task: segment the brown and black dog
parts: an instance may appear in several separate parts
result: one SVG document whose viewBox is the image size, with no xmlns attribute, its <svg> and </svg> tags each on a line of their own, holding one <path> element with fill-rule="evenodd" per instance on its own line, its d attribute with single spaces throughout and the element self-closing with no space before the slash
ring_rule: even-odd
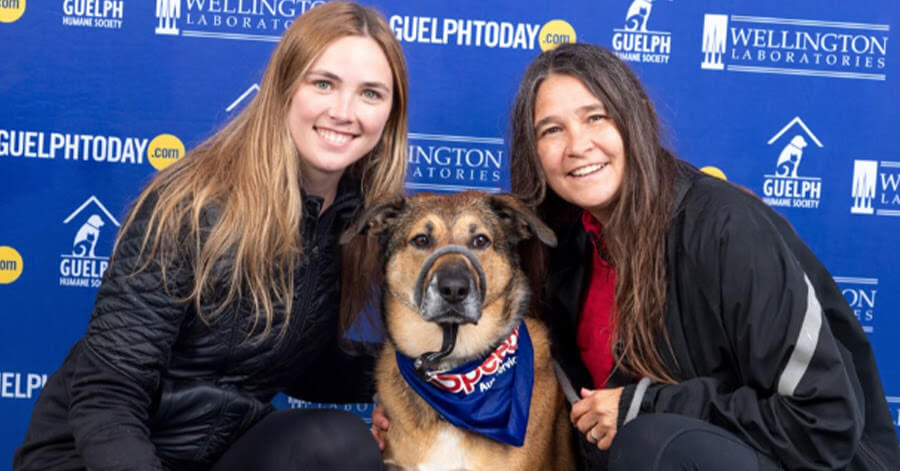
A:
<svg viewBox="0 0 900 471">
<path fill-rule="evenodd" d="M 574 470 L 574 460 L 565 399 L 553 371 L 547 328 L 531 316 L 529 284 L 518 263 L 517 246 L 520 241 L 533 237 L 552 247 L 557 242 L 554 233 L 514 198 L 469 191 L 452 195 L 423 194 L 397 199 L 371 208 L 342 236 L 343 243 L 360 234 L 379 238 L 384 264 L 383 316 L 388 337 L 375 369 L 378 394 L 392 425 L 386 435 L 385 462 L 389 469 L 420 470 Z M 501 437 L 468 427 L 468 417 L 455 417 L 424 399 L 433 391 L 448 390 L 460 397 L 475 391 L 487 395 L 510 374 L 530 374 L 533 364 L 530 398 L 518 401 L 527 405 L 518 437 Z M 517 412 L 504 410 L 508 400 L 479 396 L 489 404 L 478 412 L 502 423 Z M 502 384 L 519 384 L 520 393 L 524 380 L 512 379 Z M 520 411 L 509 422 L 522 419 Z M 462 368 L 464 375 L 449 374 Z"/>
</svg>

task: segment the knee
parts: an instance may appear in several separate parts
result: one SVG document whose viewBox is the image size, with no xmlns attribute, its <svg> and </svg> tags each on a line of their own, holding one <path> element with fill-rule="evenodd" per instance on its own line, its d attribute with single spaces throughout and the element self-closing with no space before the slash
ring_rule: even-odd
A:
<svg viewBox="0 0 900 471">
<path fill-rule="evenodd" d="M 645 414 L 637 417 L 618 431 L 612 444 L 611 449 L 645 450 L 656 449 L 660 446 L 662 441 L 667 440 L 670 436 L 683 428 L 682 418 L 669 414 Z"/>
<path fill-rule="evenodd" d="M 287 442 L 286 446 L 295 446 L 300 445 L 304 448 L 309 448 L 312 443 L 316 444 L 314 448 L 335 456 L 344 456 L 348 453 L 359 453 L 361 448 L 365 448 L 370 444 L 377 449 L 369 429 L 360 417 L 346 411 L 331 409 L 312 409 L 314 410 L 295 411 L 295 417 L 290 417 L 291 422 L 290 431 L 284 434 Z"/>
<path fill-rule="evenodd" d="M 361 418 L 349 412 L 331 409 L 308 409 L 304 410 L 284 410 L 272 414 L 264 420 L 268 420 L 266 438 L 266 455 L 274 462 L 299 464 L 299 469 L 311 470 L 358 469 L 380 469 L 382 460 L 381 454 L 368 428 Z"/>
<path fill-rule="evenodd" d="M 650 414 L 644 416 L 640 416 L 621 429 L 614 439 L 610 450 L 609 467 L 611 471 L 632 469 L 653 470 L 712 469 L 729 469 L 733 471 L 740 471 L 757 468 L 757 454 L 747 445 L 726 431 L 697 419 L 671 414 Z"/>
</svg>

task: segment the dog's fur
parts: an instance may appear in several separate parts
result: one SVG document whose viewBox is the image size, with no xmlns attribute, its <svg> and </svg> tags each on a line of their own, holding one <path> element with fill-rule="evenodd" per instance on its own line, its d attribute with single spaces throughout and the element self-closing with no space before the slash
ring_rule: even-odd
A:
<svg viewBox="0 0 900 471">
<path fill-rule="evenodd" d="M 399 372 L 395 358 L 396 350 L 412 358 L 442 349 L 442 328 L 435 321 L 460 323 L 455 348 L 434 367 L 447 370 L 476 358 L 481 358 L 503 341 L 531 308 L 528 282 L 518 264 L 517 245 L 522 240 L 533 237 L 555 246 L 555 236 L 536 216 L 511 197 L 467 192 L 454 195 L 422 195 L 394 200 L 372 208 L 342 237 L 344 242 L 360 233 L 379 238 L 383 252 L 384 271 L 383 314 L 388 338 L 376 366 L 376 382 L 379 395 L 391 424 L 386 436 L 385 463 L 392 469 L 419 470 L 574 470 L 571 433 L 563 395 L 555 377 L 551 361 L 548 332 L 544 325 L 529 316 L 526 320 L 534 351 L 534 381 L 526 437 L 522 447 L 514 447 L 456 427 L 445 421 L 411 389 Z M 475 254 L 485 274 L 485 286 L 481 286 L 474 264 L 459 252 L 441 255 L 424 276 L 421 304 L 416 303 L 415 285 L 421 268 L 430 254 L 449 243 L 467 247 Z M 437 279 L 448 270 L 464 276 L 471 290 L 464 299 L 448 300 L 438 293 Z M 474 294 L 481 291 L 485 297 L 482 305 Z"/>
</svg>

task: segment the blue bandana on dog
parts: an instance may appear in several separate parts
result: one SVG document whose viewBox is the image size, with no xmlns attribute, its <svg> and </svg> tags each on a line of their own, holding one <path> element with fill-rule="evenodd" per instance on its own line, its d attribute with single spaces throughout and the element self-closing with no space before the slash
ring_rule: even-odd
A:
<svg viewBox="0 0 900 471">
<path fill-rule="evenodd" d="M 446 420 L 456 426 L 514 446 L 523 446 L 527 426 L 534 377 L 533 362 L 533 349 L 526 326 L 523 321 L 501 345 L 483 360 L 474 360 L 446 372 L 427 372 L 427 381 L 420 378 L 415 371 L 414 360 L 398 352 L 396 356 L 400 372 L 413 390 L 427 402 Z"/>
</svg>

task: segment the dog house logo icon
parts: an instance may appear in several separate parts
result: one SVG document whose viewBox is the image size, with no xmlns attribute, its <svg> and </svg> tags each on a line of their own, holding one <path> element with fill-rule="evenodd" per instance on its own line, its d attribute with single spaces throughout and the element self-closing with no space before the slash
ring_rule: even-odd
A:
<svg viewBox="0 0 900 471">
<path fill-rule="evenodd" d="M 626 22 L 625 29 L 632 31 L 638 31 L 647 32 L 647 25 L 653 5 L 653 0 L 633 0 L 628 9 L 626 16 Z"/>
<path fill-rule="evenodd" d="M 822 143 L 798 115 L 767 141 L 767 145 L 771 146 L 776 145 L 780 150 L 776 161 L 774 174 L 764 175 L 763 192 L 763 199 L 771 206 L 817 209 L 821 196 L 822 184 L 821 178 L 799 174 L 800 166 L 805 154 L 812 149 L 824 147 Z"/>
<path fill-rule="evenodd" d="M 648 29 L 648 23 L 655 2 L 659 4 L 659 0 L 632 0 L 625 14 L 625 23 L 623 28 L 617 28 L 613 30 L 612 42 L 612 48 L 620 59 L 631 62 L 667 64 L 671 53 L 672 45 L 672 34 L 667 31 Z"/>
<path fill-rule="evenodd" d="M 776 166 L 776 176 L 798 178 L 797 171 L 803 154 L 803 150 L 808 144 L 802 135 L 797 134 L 793 137 L 782 150 L 779 156 Z"/>
<path fill-rule="evenodd" d="M 62 222 L 66 225 L 73 224 L 76 228 L 69 250 L 60 256 L 60 275 L 59 282 L 60 286 L 93 287 L 98 287 L 103 274 L 108 264 L 109 257 L 104 255 L 98 255 L 103 247 L 111 246 L 113 238 L 120 224 L 96 196 L 90 196 Z"/>
<path fill-rule="evenodd" d="M 96 245 L 100 235 L 100 229 L 104 224 L 102 218 L 96 214 L 92 214 L 77 232 L 73 245 L 72 255 L 76 257 L 88 257 L 95 258 L 95 253 Z"/>
</svg>

